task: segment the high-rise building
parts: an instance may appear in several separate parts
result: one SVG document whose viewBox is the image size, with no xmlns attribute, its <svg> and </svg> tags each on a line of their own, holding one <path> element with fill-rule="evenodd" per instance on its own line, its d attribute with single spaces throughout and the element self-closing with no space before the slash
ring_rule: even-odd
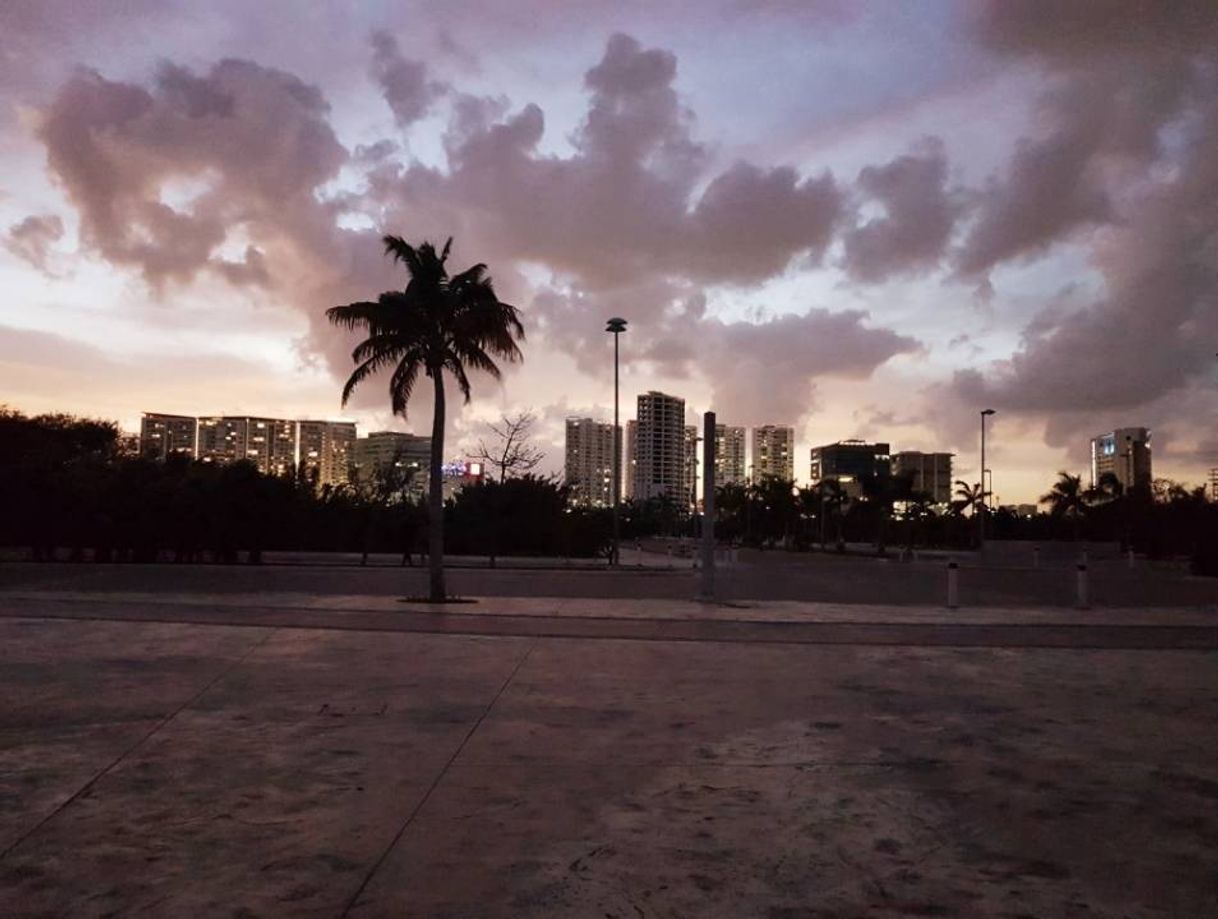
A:
<svg viewBox="0 0 1218 919">
<path fill-rule="evenodd" d="M 564 476 L 569 492 L 569 501 L 572 505 L 587 507 L 611 507 L 613 500 L 614 450 L 615 439 L 614 424 L 596 421 L 591 418 L 567 418 L 566 423 Z"/>
<path fill-rule="evenodd" d="M 833 480 L 842 485 L 847 494 L 853 497 L 862 496 L 862 482 L 870 478 L 885 478 L 891 475 L 891 460 L 889 443 L 869 443 L 859 440 L 848 440 L 811 449 L 810 479 L 814 486 L 824 480 Z"/>
<path fill-rule="evenodd" d="M 754 472 L 754 481 L 760 481 L 768 477 L 790 480 L 794 480 L 794 449 L 795 433 L 793 427 L 782 425 L 765 425 L 753 428 L 752 441 L 752 453 Z"/>
<path fill-rule="evenodd" d="M 1149 488 L 1152 480 L 1150 433 L 1148 429 L 1139 427 L 1117 429 L 1098 435 L 1091 440 L 1091 485 L 1096 486 L 1104 474 L 1112 474 L 1126 491 L 1135 488 Z"/>
<path fill-rule="evenodd" d="M 142 456 L 153 459 L 163 460 L 172 455 L 180 454 L 192 458 L 196 455 L 196 437 L 197 421 L 196 417 L 144 412 L 142 418 L 139 439 L 139 451 Z"/>
<path fill-rule="evenodd" d="M 198 424 L 198 455 L 203 462 L 221 464 L 234 462 L 245 457 L 248 431 L 248 426 L 245 418 L 216 416 L 200 418 Z"/>
<path fill-rule="evenodd" d="M 223 464 L 244 460 L 251 462 L 265 475 L 289 475 L 295 466 L 297 448 L 296 423 L 290 420 L 239 416 L 218 416 L 199 419 L 198 455 L 203 462 Z"/>
<path fill-rule="evenodd" d="M 623 496 L 634 501 L 636 495 L 636 480 L 638 424 L 636 420 L 628 420 L 626 424 L 626 431 L 624 473 L 625 482 Z"/>
<path fill-rule="evenodd" d="M 1211 500 L 1218 502 L 1218 467 L 1212 467 L 1209 471 L 1209 481 L 1211 497 Z"/>
<path fill-rule="evenodd" d="M 356 440 L 356 428 L 353 422 L 299 421 L 299 465 L 302 472 L 307 478 L 315 481 L 318 487 L 342 484 L 348 482 L 351 444 Z"/>
<path fill-rule="evenodd" d="M 746 431 L 744 427 L 715 424 L 715 485 L 740 485 L 745 483 L 746 475 Z"/>
<path fill-rule="evenodd" d="M 654 391 L 637 396 L 637 422 L 634 461 L 634 490 L 632 495 L 637 501 L 667 496 L 679 504 L 687 497 L 686 439 L 684 420 L 685 404 L 683 399 Z"/>
<path fill-rule="evenodd" d="M 700 460 L 698 451 L 699 439 L 699 429 L 695 426 L 685 425 L 684 430 L 684 477 L 683 492 L 685 504 L 690 511 L 697 511 L 697 494 Z"/>
<path fill-rule="evenodd" d="M 902 451 L 892 455 L 892 475 L 899 477 L 906 476 L 910 478 L 913 491 L 928 495 L 933 504 L 949 504 L 952 499 L 952 453 L 925 453 L 917 451 Z"/>
</svg>

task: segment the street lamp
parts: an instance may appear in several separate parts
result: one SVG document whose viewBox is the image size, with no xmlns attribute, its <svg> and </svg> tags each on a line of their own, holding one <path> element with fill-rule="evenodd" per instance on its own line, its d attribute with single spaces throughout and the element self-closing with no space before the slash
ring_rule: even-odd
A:
<svg viewBox="0 0 1218 919">
<path fill-rule="evenodd" d="M 980 444 L 981 466 L 980 484 L 981 492 L 981 504 L 978 509 L 979 517 L 979 548 L 984 547 L 985 535 L 985 518 L 988 511 L 988 494 L 986 486 L 986 470 L 985 445 L 986 417 L 996 414 L 995 410 L 989 408 L 980 411 Z"/>
<path fill-rule="evenodd" d="M 619 317 L 608 319 L 605 331 L 614 335 L 614 444 L 612 496 L 613 513 L 612 517 L 613 539 L 610 562 L 611 566 L 619 565 L 620 540 L 619 517 L 621 474 L 621 461 L 622 447 L 620 433 L 619 410 L 619 335 L 626 330 L 627 321 Z"/>
</svg>

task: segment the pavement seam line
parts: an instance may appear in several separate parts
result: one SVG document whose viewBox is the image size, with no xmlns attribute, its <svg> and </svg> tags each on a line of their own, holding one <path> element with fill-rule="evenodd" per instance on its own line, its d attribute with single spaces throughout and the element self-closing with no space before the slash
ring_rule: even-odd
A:
<svg viewBox="0 0 1218 919">
<path fill-rule="evenodd" d="M 471 739 L 516 677 L 530 656 L 537 644 L 536 638 L 529 645 L 517 663 L 436 776 L 424 794 L 408 814 L 400 827 L 383 852 L 374 863 L 340 915 L 340 919 L 345 919 L 355 907 L 371 881 L 403 836 L 413 821 L 423 808 Z"/>
<path fill-rule="evenodd" d="M 173 720 L 184 710 L 195 703 L 212 688 L 243 665 L 249 657 L 280 631 L 280 627 L 267 627 L 268 633 L 252 645 L 237 660 L 217 674 L 200 689 L 162 719 L 97 773 L 60 805 L 0 853 L 0 861 L 5 859 L 67 808 L 86 794 L 128 757 Z"/>
</svg>

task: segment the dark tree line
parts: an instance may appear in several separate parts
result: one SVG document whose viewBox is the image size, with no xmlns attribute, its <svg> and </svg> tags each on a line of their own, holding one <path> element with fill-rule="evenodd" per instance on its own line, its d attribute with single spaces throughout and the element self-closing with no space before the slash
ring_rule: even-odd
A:
<svg viewBox="0 0 1218 919">
<path fill-rule="evenodd" d="M 27 416 L 0 407 L 0 545 L 25 549 L 36 560 L 260 562 L 267 550 L 349 551 L 401 553 L 403 565 L 427 557 L 428 510 L 414 500 L 408 471 L 391 466 L 341 486 L 319 488 L 304 477 L 265 476 L 250 462 L 216 465 L 177 456 L 161 462 L 118 454 L 116 424 L 64 415 Z M 547 480 L 529 476 L 467 487 L 445 505 L 447 551 L 491 555 L 558 555 L 589 557 L 605 554 L 610 532 L 607 512 L 567 511 L 565 489 Z"/>
</svg>

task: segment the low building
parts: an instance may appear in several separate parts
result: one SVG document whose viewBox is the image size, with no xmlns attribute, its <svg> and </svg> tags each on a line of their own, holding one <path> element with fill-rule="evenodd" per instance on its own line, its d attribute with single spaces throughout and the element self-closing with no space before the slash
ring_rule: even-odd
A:
<svg viewBox="0 0 1218 919">
<path fill-rule="evenodd" d="M 812 448 L 810 456 L 810 480 L 814 486 L 825 480 L 837 481 L 851 498 L 861 497 L 863 493 L 862 483 L 869 479 L 888 478 L 891 474 L 892 466 L 889 443 L 870 443 L 860 440 L 847 440 Z"/>
<path fill-rule="evenodd" d="M 913 491 L 929 496 L 931 503 L 938 505 L 948 505 L 952 499 L 953 478 L 952 467 L 953 453 L 927 453 L 916 451 L 902 451 L 892 455 L 892 474 L 897 477 L 909 477 Z"/>
<path fill-rule="evenodd" d="M 431 438 L 399 431 L 380 431 L 352 441 L 349 450 L 349 474 L 352 480 L 368 480 L 377 470 L 392 466 L 409 471 L 412 476 L 410 492 L 419 496 L 426 495 L 429 476 Z"/>
</svg>

